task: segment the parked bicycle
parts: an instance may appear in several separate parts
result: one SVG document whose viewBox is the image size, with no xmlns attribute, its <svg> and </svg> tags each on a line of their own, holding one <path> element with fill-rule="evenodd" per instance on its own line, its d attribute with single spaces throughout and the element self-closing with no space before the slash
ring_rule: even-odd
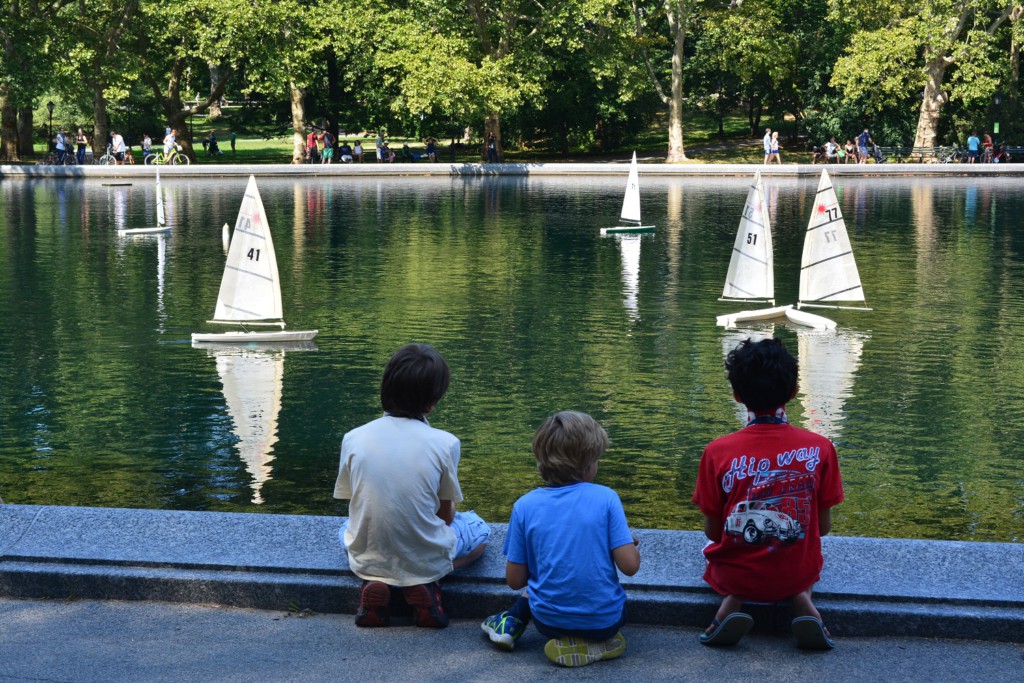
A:
<svg viewBox="0 0 1024 683">
<path fill-rule="evenodd" d="M 73 151 L 65 150 L 61 156 L 54 147 L 43 159 L 42 163 L 46 165 L 63 165 L 68 166 L 77 164 L 77 159 Z"/>
<path fill-rule="evenodd" d="M 181 153 L 181 146 L 176 144 L 168 156 L 161 151 L 147 155 L 144 160 L 145 165 L 189 165 L 190 161 L 189 157 Z"/>
<path fill-rule="evenodd" d="M 955 147 L 941 147 L 937 153 L 937 158 L 939 162 L 944 164 L 953 163 L 962 163 L 966 161 L 966 151 Z"/>
<path fill-rule="evenodd" d="M 116 158 L 113 152 L 112 145 L 108 145 L 105 152 L 96 162 L 97 164 L 102 165 L 115 165 L 117 162 Z"/>
</svg>

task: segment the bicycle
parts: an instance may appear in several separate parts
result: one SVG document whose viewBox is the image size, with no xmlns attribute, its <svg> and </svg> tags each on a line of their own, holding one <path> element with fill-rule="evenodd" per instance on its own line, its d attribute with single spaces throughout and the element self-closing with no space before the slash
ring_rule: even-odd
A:
<svg viewBox="0 0 1024 683">
<path fill-rule="evenodd" d="M 144 165 L 190 165 L 190 158 L 181 153 L 181 146 L 176 143 L 170 154 L 165 156 L 162 151 L 156 153 L 147 155 L 144 160 Z"/>
<path fill-rule="evenodd" d="M 105 152 L 95 163 L 99 165 L 116 165 L 117 161 L 115 156 L 112 150 L 112 146 L 108 145 Z"/>
<path fill-rule="evenodd" d="M 939 162 L 943 164 L 954 163 L 962 163 L 965 159 L 965 154 L 963 150 L 955 147 L 943 147 L 938 150 L 937 156 Z"/>
<path fill-rule="evenodd" d="M 55 148 L 53 149 L 43 158 L 42 163 L 45 165 L 63 165 L 68 166 L 77 164 L 77 159 L 72 151 L 66 150 L 64 152 L 63 157 L 59 156 Z"/>
</svg>

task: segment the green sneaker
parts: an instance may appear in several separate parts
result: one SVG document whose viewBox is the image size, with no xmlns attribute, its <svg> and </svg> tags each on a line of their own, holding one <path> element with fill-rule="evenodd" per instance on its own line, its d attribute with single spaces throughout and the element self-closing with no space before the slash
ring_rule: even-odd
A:
<svg viewBox="0 0 1024 683">
<path fill-rule="evenodd" d="M 544 650 L 547 658 L 556 664 L 567 667 L 576 667 L 583 666 L 599 661 L 617 658 L 625 652 L 626 646 L 625 637 L 618 633 L 606 641 L 591 641 L 575 637 L 567 637 L 549 640 L 546 644 Z"/>
<path fill-rule="evenodd" d="M 525 630 L 525 624 L 518 618 L 511 615 L 506 611 L 487 617 L 481 625 L 482 631 L 487 634 L 490 640 L 501 648 L 511 651 L 514 647 L 515 640 L 519 638 Z"/>
</svg>

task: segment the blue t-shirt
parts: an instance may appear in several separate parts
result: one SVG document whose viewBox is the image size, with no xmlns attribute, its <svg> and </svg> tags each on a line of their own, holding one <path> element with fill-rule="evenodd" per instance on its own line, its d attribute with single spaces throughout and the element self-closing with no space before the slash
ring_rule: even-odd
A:
<svg viewBox="0 0 1024 683">
<path fill-rule="evenodd" d="M 520 497 L 514 505 L 503 551 L 510 562 L 528 565 L 528 589 L 531 611 L 544 625 L 569 630 L 605 629 L 620 620 L 626 599 L 611 553 L 613 549 L 633 542 L 620 499 L 612 489 L 596 484 L 582 482 L 564 486 L 538 488 Z"/>
<path fill-rule="evenodd" d="M 978 151 L 980 142 L 979 138 L 973 135 L 968 138 L 968 147 L 969 151 Z"/>
<path fill-rule="evenodd" d="M 869 134 L 866 131 L 857 136 L 857 143 L 860 148 L 867 148 L 868 142 L 870 138 Z"/>
</svg>

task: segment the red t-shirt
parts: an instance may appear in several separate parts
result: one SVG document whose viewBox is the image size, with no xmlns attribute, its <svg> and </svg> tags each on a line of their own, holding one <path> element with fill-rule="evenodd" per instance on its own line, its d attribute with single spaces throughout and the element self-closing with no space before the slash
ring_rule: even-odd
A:
<svg viewBox="0 0 1024 683">
<path fill-rule="evenodd" d="M 829 509 L 844 499 L 835 447 L 826 437 L 786 424 L 755 424 L 713 441 L 707 446 L 701 459 L 693 501 L 706 516 L 723 520 L 724 527 L 721 540 L 706 547 L 704 552 L 709 564 L 703 577 L 717 593 L 763 602 L 773 602 L 789 598 L 813 586 L 818 580 L 823 563 L 818 522 L 819 510 Z"/>
</svg>

